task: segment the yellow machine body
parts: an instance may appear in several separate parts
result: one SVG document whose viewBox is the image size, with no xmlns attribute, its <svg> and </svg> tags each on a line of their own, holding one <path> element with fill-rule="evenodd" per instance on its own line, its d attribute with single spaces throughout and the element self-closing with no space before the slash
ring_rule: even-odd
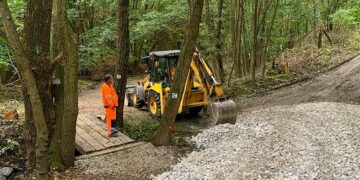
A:
<svg viewBox="0 0 360 180">
<path fill-rule="evenodd" d="M 218 116 L 222 116 L 221 112 L 225 111 L 217 109 L 229 109 L 235 115 L 230 115 L 231 116 L 230 120 L 226 120 L 222 123 L 235 123 L 236 119 L 236 106 L 234 102 L 228 103 L 223 103 L 223 101 L 229 101 L 225 98 L 222 84 L 217 82 L 212 71 L 199 52 L 194 52 L 194 54 L 186 80 L 184 92 L 181 96 L 181 103 L 178 110 L 179 114 L 187 112 L 195 112 L 197 113 L 208 106 L 218 108 L 216 109 L 211 109 L 211 112 L 220 114 Z M 172 74 L 171 69 L 168 62 L 166 72 L 171 72 L 164 76 L 164 82 L 161 77 L 156 80 L 155 75 L 150 73 L 141 81 L 139 83 L 140 88 L 144 89 L 145 96 L 143 106 L 147 106 L 152 115 L 159 117 L 163 114 L 166 107 L 166 99 L 168 98 L 171 86 L 167 84 L 168 80 L 173 78 L 169 75 Z M 147 64 L 150 68 L 155 63 L 154 67 L 158 67 L 160 65 L 156 61 L 157 58 L 167 57 L 176 57 L 180 54 L 180 51 L 176 50 L 174 51 L 164 51 L 151 53 L 147 60 L 152 62 Z M 137 96 L 129 96 L 134 103 L 139 100 Z M 218 105 L 210 105 L 211 99 L 215 99 Z M 153 67 L 152 71 L 157 73 L 157 69 Z M 219 124 L 220 120 L 215 120 L 215 124 Z M 226 104 L 226 107 L 222 108 L 222 104 Z M 174 60 L 175 64 L 176 60 Z M 222 117 L 215 117 L 220 118 Z"/>
</svg>

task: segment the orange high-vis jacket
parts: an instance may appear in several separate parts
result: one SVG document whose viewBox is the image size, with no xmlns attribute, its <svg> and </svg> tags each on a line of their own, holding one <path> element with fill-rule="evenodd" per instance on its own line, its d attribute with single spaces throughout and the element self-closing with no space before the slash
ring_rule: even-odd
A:
<svg viewBox="0 0 360 180">
<path fill-rule="evenodd" d="M 108 85 L 109 84 L 103 83 L 102 88 L 101 86 L 102 95 L 103 105 L 111 108 L 117 106 L 118 106 L 118 97 L 116 93 L 116 91 L 113 87 Z"/>
</svg>

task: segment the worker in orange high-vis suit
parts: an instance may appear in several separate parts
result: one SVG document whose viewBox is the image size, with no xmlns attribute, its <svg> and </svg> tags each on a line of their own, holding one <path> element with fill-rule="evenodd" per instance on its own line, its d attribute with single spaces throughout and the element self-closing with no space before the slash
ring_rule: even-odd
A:
<svg viewBox="0 0 360 180">
<path fill-rule="evenodd" d="M 106 115 L 106 132 L 108 137 L 116 137 L 118 132 L 115 128 L 116 120 L 116 108 L 118 105 L 118 97 L 116 93 L 116 91 L 112 84 L 113 84 L 113 77 L 109 74 L 105 76 L 104 81 L 104 82 L 101 87 L 102 96 L 103 104 L 105 109 Z"/>
</svg>

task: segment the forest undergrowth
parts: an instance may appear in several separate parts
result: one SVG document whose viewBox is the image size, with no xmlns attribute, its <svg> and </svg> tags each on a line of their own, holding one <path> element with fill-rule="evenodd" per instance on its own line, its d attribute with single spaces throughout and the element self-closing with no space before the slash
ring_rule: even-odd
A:
<svg viewBox="0 0 360 180">
<path fill-rule="evenodd" d="M 225 83 L 227 94 L 238 101 L 251 97 L 256 96 L 257 94 L 276 89 L 302 81 L 313 78 L 315 76 L 320 73 L 325 72 L 346 62 L 359 55 L 360 55 L 360 30 L 356 30 L 351 32 L 343 34 L 332 34 L 332 46 L 328 43 L 322 48 L 317 48 L 313 37 L 308 37 L 293 48 L 282 53 L 280 57 L 275 59 L 271 62 L 267 63 L 264 77 L 262 69 L 258 69 L 256 76 L 256 81 L 254 81 L 248 76 L 239 78 L 232 75 L 231 79 L 229 80 L 232 64 L 228 62 L 225 63 L 226 68 L 227 80 Z"/>
</svg>

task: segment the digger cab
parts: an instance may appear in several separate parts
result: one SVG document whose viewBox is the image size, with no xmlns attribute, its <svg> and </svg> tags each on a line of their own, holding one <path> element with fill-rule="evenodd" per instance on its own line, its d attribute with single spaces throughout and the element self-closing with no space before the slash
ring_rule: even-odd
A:
<svg viewBox="0 0 360 180">
<path fill-rule="evenodd" d="M 146 64 L 148 68 L 148 72 L 150 76 L 150 81 L 153 83 L 161 83 L 168 87 L 170 87 L 172 83 L 174 76 L 176 67 L 180 53 L 180 50 L 173 50 L 169 51 L 159 51 L 150 53 L 149 56 L 147 56 L 143 57 L 141 63 Z"/>
</svg>

